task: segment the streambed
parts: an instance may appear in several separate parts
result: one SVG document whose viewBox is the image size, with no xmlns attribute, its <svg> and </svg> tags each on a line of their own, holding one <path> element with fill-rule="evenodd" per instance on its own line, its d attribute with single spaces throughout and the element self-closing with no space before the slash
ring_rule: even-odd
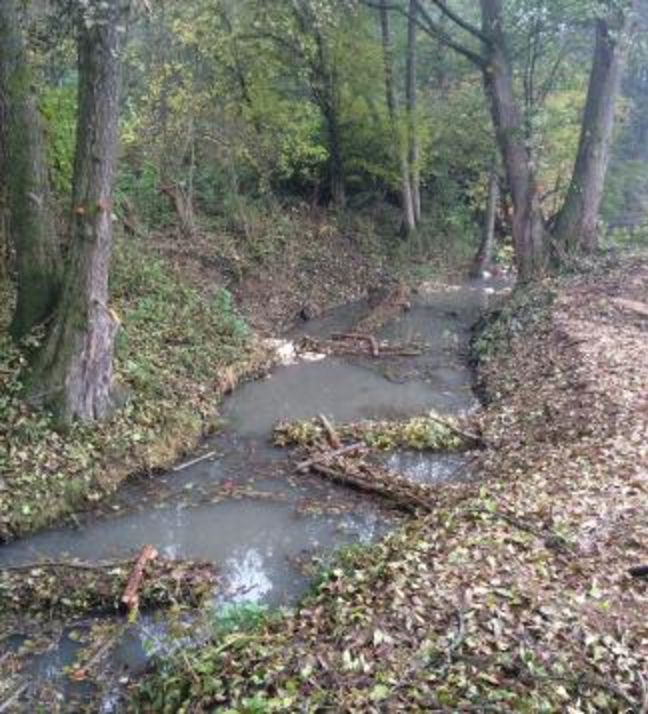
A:
<svg viewBox="0 0 648 714">
<path fill-rule="evenodd" d="M 277 367 L 266 379 L 242 385 L 222 406 L 225 428 L 204 447 L 216 456 L 183 470 L 128 484 L 96 513 L 81 515 L 76 528 L 52 528 L 18 542 L 0 547 L 0 568 L 46 559 L 78 558 L 93 561 L 123 557 L 151 542 L 164 556 L 210 560 L 218 564 L 220 580 L 214 606 L 245 602 L 271 606 L 290 606 L 309 588 L 313 556 L 322 564 L 334 549 L 353 543 L 368 543 L 382 536 L 397 524 L 401 517 L 382 502 L 311 476 L 298 476 L 287 453 L 269 446 L 269 438 L 276 421 L 309 418 L 324 413 L 337 422 L 410 417 L 431 410 L 452 416 L 478 408 L 466 359 L 471 327 L 496 290 L 481 282 L 435 290 L 416 296 L 411 309 L 379 331 L 377 338 L 426 344 L 422 356 L 373 360 L 369 358 L 332 358 Z M 18 667 L 10 653 L 30 649 L 21 633 L 0 641 L 0 677 L 9 678 L 23 689 L 7 711 L 35 711 L 39 705 L 48 711 L 96 711 L 99 700 L 103 711 L 119 711 L 119 694 L 129 679 L 146 665 L 146 652 L 171 646 L 163 620 L 145 616 L 117 639 L 101 666 L 101 676 L 80 682 L 70 679 L 67 669 L 76 663 L 85 640 L 111 621 L 89 620 L 71 623 L 38 654 L 20 656 Z M 384 458 L 389 467 L 415 480 L 430 483 L 466 476 L 463 456 L 393 453 Z M 322 338 L 348 329 L 365 307 L 360 304 L 340 307 L 307 324 L 296 333 Z"/>
</svg>

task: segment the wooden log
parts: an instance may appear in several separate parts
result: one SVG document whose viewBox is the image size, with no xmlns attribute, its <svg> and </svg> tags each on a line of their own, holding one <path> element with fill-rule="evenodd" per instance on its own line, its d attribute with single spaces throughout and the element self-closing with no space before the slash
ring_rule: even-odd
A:
<svg viewBox="0 0 648 714">
<path fill-rule="evenodd" d="M 310 466 L 311 470 L 339 484 L 350 486 L 358 490 L 385 498 L 403 510 L 412 513 L 423 511 L 430 512 L 433 507 L 431 496 L 425 487 L 410 481 L 394 473 L 385 471 L 379 468 L 362 463 L 358 465 L 350 463 L 342 457 L 332 462 L 326 462 L 316 461 Z"/>
<path fill-rule="evenodd" d="M 145 545 L 141 550 L 132 572 L 129 578 L 125 589 L 121 599 L 121 603 L 129 613 L 137 610 L 139 603 L 139 590 L 146 566 L 151 561 L 158 557 L 158 551 L 151 545 Z"/>
</svg>

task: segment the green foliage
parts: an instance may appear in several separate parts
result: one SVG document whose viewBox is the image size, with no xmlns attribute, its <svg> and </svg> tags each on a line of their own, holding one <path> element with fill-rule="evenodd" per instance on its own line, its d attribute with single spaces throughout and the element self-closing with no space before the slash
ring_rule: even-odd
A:
<svg viewBox="0 0 648 714">
<path fill-rule="evenodd" d="M 46 87 L 40 96 L 40 110 L 46 122 L 46 136 L 47 158 L 50 171 L 50 182 L 53 190 L 58 197 L 67 197 L 71 191 L 75 144 L 76 128 L 76 85 L 64 85 L 56 87 Z"/>
<path fill-rule="evenodd" d="M 248 328 L 234 311 L 230 295 L 222 290 L 209 297 L 179 280 L 162 261 L 147 252 L 141 243 L 120 241 L 117 246 L 112 277 L 113 306 L 122 321 L 117 340 L 115 371 L 118 382 L 128 399 L 110 421 L 95 425 L 72 424 L 64 434 L 58 431 L 50 414 L 30 408 L 23 399 L 24 378 L 28 364 L 28 346 L 33 349 L 35 336 L 20 348 L 12 344 L 6 331 L 0 331 L 0 486 L 12 497 L 0 498 L 0 541 L 43 525 L 116 487 L 133 469 L 167 463 L 212 425 L 220 377 L 225 367 L 254 359 Z M 3 309 L 11 305 L 11 290 L 2 282 L 0 288 L 9 296 L 2 303 Z"/>
<path fill-rule="evenodd" d="M 267 619 L 270 612 L 267 606 L 260 605 L 253 602 L 244 602 L 242 603 L 231 603 L 225 604 L 215 607 L 213 614 L 213 630 L 215 634 L 221 636 L 237 632 L 246 632 L 254 630 L 260 627 Z"/>
<path fill-rule="evenodd" d="M 150 229 L 157 229 L 170 224 L 173 220 L 173 214 L 168 199 L 159 192 L 160 183 L 158 170 L 152 162 L 147 161 L 135 167 L 123 163 L 117 176 L 115 188 L 115 200 L 118 210 L 126 214 L 134 209 L 138 220 Z"/>
</svg>

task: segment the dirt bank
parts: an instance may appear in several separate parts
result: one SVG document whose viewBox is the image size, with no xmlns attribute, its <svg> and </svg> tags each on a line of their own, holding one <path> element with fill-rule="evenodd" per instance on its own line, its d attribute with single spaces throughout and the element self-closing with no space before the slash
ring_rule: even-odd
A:
<svg viewBox="0 0 648 714">
<path fill-rule="evenodd" d="M 631 567 L 648 562 L 648 533 L 645 516 L 648 490 L 647 415 L 648 371 L 648 260 L 628 257 L 618 264 L 570 278 L 547 282 L 515 297 L 480 340 L 480 375 L 490 402 L 478 418 L 488 447 L 473 464 L 482 482 L 439 489 L 437 510 L 414 521 L 376 546 L 344 555 L 316 591 L 293 615 L 273 620 L 241 646 L 235 636 L 225 636 L 197 652 L 184 652 L 182 660 L 144 684 L 140 691 L 147 708 L 177 710 L 182 704 L 196 711 L 224 707 L 269 711 L 327 708 L 337 711 L 417 710 L 568 711 L 646 711 L 648 640 L 648 584 L 627 574 Z"/>
<path fill-rule="evenodd" d="M 218 420 L 217 407 L 223 393 L 240 380 L 266 369 L 269 355 L 259 342 L 259 335 L 275 334 L 304 310 L 312 316 L 323 309 L 356 298 L 384 279 L 384 253 L 358 226 L 341 227 L 327 214 L 297 215 L 287 218 L 285 240 L 274 235 L 256 244 L 250 239 L 237 246 L 234 236 L 199 234 L 189 243 L 172 234 L 119 239 L 112 274 L 112 304 L 122 322 L 117 344 L 115 372 L 128 400 L 107 423 L 87 426 L 76 425 L 63 432 L 56 430 L 50 417 L 25 402 L 22 390 L 30 355 L 41 337 L 33 334 L 23 346 L 14 346 L 3 327 L 9 322 L 13 297 L 10 284 L 0 280 L 0 543 L 46 526 L 109 495 L 130 475 L 169 467 L 175 460 L 197 448 L 203 436 L 213 430 Z M 299 240 L 303 231 L 319 240 Z"/>
</svg>

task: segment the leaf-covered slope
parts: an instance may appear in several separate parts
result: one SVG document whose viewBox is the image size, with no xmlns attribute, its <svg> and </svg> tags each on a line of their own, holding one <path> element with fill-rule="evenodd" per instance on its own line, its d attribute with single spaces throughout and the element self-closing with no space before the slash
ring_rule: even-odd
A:
<svg viewBox="0 0 648 714">
<path fill-rule="evenodd" d="M 648 296 L 648 262 L 630 261 L 611 270 L 541 285 L 505 310 L 480 369 L 492 400 L 479 419 L 489 448 L 480 457 L 481 484 L 440 489 L 435 513 L 410 523 L 378 545 L 345 555 L 313 595 L 292 615 L 273 622 L 243 644 L 221 635 L 214 647 L 188 653 L 143 687 L 144 707 L 175 712 L 183 704 L 192 710 L 313 711 L 320 707 L 335 711 L 574 711 L 640 711 L 645 704 L 648 663 L 648 584 L 627 574 L 628 568 L 648 560 L 648 530 L 645 516 L 648 499 L 647 447 L 648 335 L 644 310 Z"/>
</svg>

